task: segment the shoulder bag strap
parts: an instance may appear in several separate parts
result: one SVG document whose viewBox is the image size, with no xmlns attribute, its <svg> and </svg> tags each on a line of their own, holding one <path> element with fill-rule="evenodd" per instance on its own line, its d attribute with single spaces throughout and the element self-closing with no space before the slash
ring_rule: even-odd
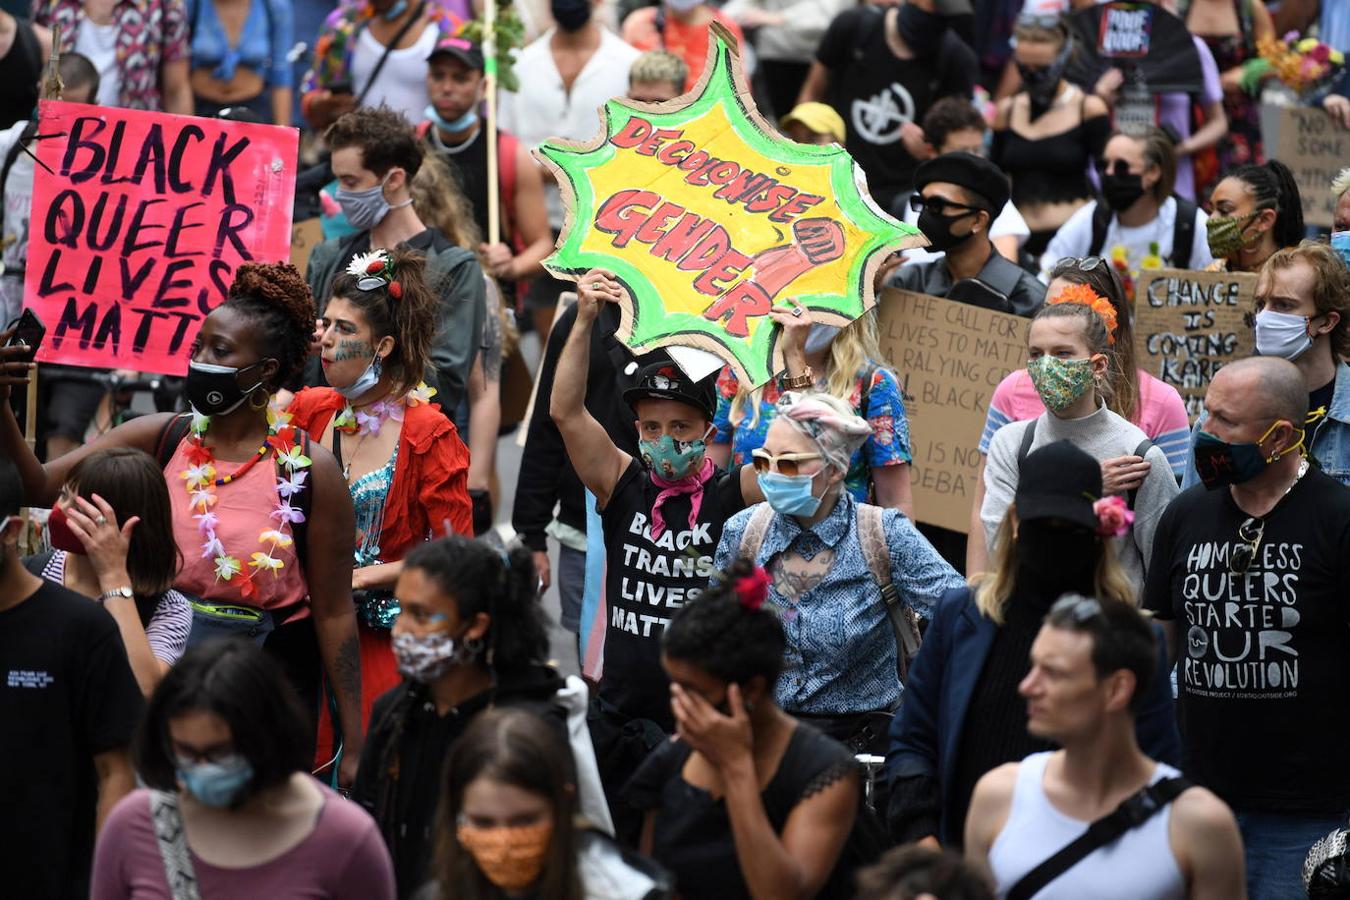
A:
<svg viewBox="0 0 1350 900">
<path fill-rule="evenodd" d="M 1093 211 L 1091 219 L 1091 241 L 1086 256 L 1096 256 L 1100 255 L 1104 246 L 1112 215 L 1110 208 L 1104 202 L 1099 200 Z"/>
<path fill-rule="evenodd" d="M 1084 834 L 1044 861 L 1020 879 L 1006 894 L 1006 900 L 1029 900 L 1045 887 L 1096 850 L 1109 845 L 1127 832 L 1144 824 L 1193 784 L 1182 776 L 1161 780 L 1145 787 L 1122 802 L 1116 810 L 1092 823 Z"/>
<path fill-rule="evenodd" d="M 753 561 L 757 556 L 774 514 L 772 507 L 766 501 L 756 506 L 740 542 L 739 551 L 740 555 Z"/>
<path fill-rule="evenodd" d="M 355 107 L 360 107 L 373 86 L 392 52 L 406 35 L 415 23 L 421 21 L 427 4 L 423 1 L 417 7 L 413 14 L 401 27 L 384 49 L 371 72 L 366 84 L 361 91 L 356 100 Z"/>
<path fill-rule="evenodd" d="M 904 679 L 921 643 L 921 634 L 917 617 L 913 610 L 903 603 L 892 579 L 889 550 L 883 526 L 883 508 L 869 504 L 858 504 L 858 531 L 860 543 L 870 572 L 880 591 L 896 645 L 900 678 Z"/>
<path fill-rule="evenodd" d="M 1017 466 L 1020 474 L 1020 466 L 1029 454 L 1034 442 L 1037 419 L 1033 419 L 1024 432 L 1017 456 Z"/>
<path fill-rule="evenodd" d="M 174 794 L 152 789 L 149 793 L 150 811 L 157 844 L 164 867 L 166 879 L 173 900 L 200 900 L 200 894 L 185 834 L 184 826 L 177 798 Z"/>
<path fill-rule="evenodd" d="M 179 445 L 187 433 L 190 426 L 191 413 L 176 416 L 169 420 L 162 429 L 157 440 L 155 457 L 161 469 L 165 468 L 173 457 Z"/>
</svg>

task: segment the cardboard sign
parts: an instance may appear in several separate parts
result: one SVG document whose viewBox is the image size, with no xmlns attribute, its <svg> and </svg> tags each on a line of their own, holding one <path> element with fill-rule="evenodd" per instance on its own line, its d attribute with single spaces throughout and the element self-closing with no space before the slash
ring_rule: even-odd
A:
<svg viewBox="0 0 1350 900">
<path fill-rule="evenodd" d="M 1026 365 L 1029 320 L 953 301 L 889 288 L 879 302 L 879 339 L 884 358 L 900 378 L 910 430 L 913 459 L 911 481 L 917 520 L 957 531 L 968 532 L 980 461 L 978 446 L 993 391 L 1009 373 Z"/>
<path fill-rule="evenodd" d="M 1263 135 L 1268 152 L 1273 148 L 1275 157 L 1287 165 L 1294 174 L 1302 202 L 1304 219 L 1307 224 L 1332 228 L 1336 202 L 1330 192 L 1331 183 L 1350 159 L 1350 133 L 1323 110 L 1305 107 L 1266 108 L 1262 110 Z"/>
<path fill-rule="evenodd" d="M 1148 3 L 1117 3 L 1109 4 L 1102 12 L 1098 37 L 1098 54 L 1105 58 L 1143 58 L 1149 53 L 1154 7 Z"/>
<path fill-rule="evenodd" d="M 295 223 L 292 227 L 289 261 L 302 273 L 306 272 L 309 258 L 315 246 L 325 240 L 320 219 L 314 218 Z"/>
<path fill-rule="evenodd" d="M 38 360 L 80 366 L 127 368 L 149 373 L 184 374 L 189 349 L 203 318 L 224 299 L 236 268 L 246 262 L 277 262 L 289 258 L 298 139 L 296 129 L 143 111 L 44 101 L 40 106 L 40 123 L 32 211 L 24 302 L 47 324 L 47 335 Z"/>
<path fill-rule="evenodd" d="M 635 352 L 680 345 L 710 351 L 731 365 L 746 387 L 762 386 L 782 365 L 770 309 L 791 307 L 792 296 L 811 309 L 816 320 L 844 326 L 873 306 L 872 275 L 892 251 L 924 243 L 917 230 L 885 215 L 867 193 L 861 170 L 840 146 L 799 145 L 780 136 L 755 110 L 734 38 L 714 24 L 707 68 L 692 92 L 662 105 L 610 100 L 601 110 L 604 130 L 589 143 L 547 140 L 534 153 L 553 173 L 562 190 L 568 217 L 556 252 L 543 263 L 555 275 L 576 280 L 594 266 L 612 271 L 627 290 L 618 335 Z"/>
<path fill-rule="evenodd" d="M 1165 269 L 1142 272 L 1136 289 L 1134 324 L 1137 367 L 1179 390 L 1192 424 L 1203 409 L 1204 394 L 1215 373 L 1227 362 L 1252 355 L 1255 338 L 1246 319 L 1253 310 L 1256 274 Z"/>
</svg>

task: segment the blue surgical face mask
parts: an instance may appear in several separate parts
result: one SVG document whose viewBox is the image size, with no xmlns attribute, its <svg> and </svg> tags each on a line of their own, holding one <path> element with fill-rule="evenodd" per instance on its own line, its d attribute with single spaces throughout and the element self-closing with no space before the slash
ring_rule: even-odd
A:
<svg viewBox="0 0 1350 900">
<path fill-rule="evenodd" d="M 393 21 L 403 14 L 407 10 L 408 6 L 407 0 L 398 0 L 387 10 L 381 14 L 382 18 L 387 21 Z"/>
<path fill-rule="evenodd" d="M 473 105 L 461 116 L 455 120 L 447 120 L 440 116 L 433 105 L 429 104 L 423 114 L 441 130 L 453 134 L 466 130 L 475 124 L 479 118 L 477 104 Z"/>
<path fill-rule="evenodd" d="M 232 806 L 254 775 L 253 768 L 246 758 L 238 754 L 234 754 L 224 759 L 213 762 L 202 762 L 185 765 L 179 764 L 176 768 L 176 776 L 199 802 L 209 807 L 222 808 Z"/>
<path fill-rule="evenodd" d="M 770 506 L 779 514 L 808 517 L 814 515 L 818 509 L 822 498 L 815 495 L 813 489 L 815 476 L 821 474 L 788 476 L 775 472 L 768 472 L 757 475 L 757 483 Z"/>
<path fill-rule="evenodd" d="M 350 401 L 355 400 L 373 388 L 378 382 L 382 373 L 382 363 L 381 358 L 377 353 L 361 375 L 352 383 L 344 387 L 333 386 L 341 396 Z"/>
<path fill-rule="evenodd" d="M 651 473 L 656 476 L 671 481 L 678 480 L 694 474 L 701 468 L 706 452 L 706 444 L 702 438 L 689 441 L 676 441 L 669 435 L 663 435 L 655 440 L 639 440 L 639 449 L 641 457 Z"/>
<path fill-rule="evenodd" d="M 1333 231 L 1330 237 L 1330 247 L 1337 252 L 1345 262 L 1347 266 L 1350 266 L 1350 230 L 1343 231 Z"/>
</svg>

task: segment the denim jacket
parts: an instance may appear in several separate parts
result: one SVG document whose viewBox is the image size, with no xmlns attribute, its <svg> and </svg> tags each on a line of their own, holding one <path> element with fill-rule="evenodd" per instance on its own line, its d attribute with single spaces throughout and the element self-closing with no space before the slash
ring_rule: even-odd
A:
<svg viewBox="0 0 1350 900">
<path fill-rule="evenodd" d="M 1333 395 L 1325 416 L 1309 428 L 1305 444 L 1311 457 L 1324 473 L 1350 487 L 1350 365 L 1339 363 L 1337 370 Z M 1196 471 L 1193 453 L 1187 459 L 1182 484 L 1183 490 L 1200 482 Z M 1194 450 L 1196 435 L 1208 417 L 1203 411 L 1192 429 L 1190 449 Z"/>
</svg>

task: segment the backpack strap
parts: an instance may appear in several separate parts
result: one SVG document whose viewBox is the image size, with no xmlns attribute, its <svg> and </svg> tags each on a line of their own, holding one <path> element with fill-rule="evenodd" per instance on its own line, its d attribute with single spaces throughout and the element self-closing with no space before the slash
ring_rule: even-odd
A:
<svg viewBox="0 0 1350 900">
<path fill-rule="evenodd" d="M 156 443 L 155 458 L 161 469 L 167 467 L 181 442 L 186 436 L 190 427 L 191 419 L 191 413 L 185 413 L 174 417 L 167 422 L 161 430 Z"/>
<path fill-rule="evenodd" d="M 149 801 L 152 825 L 165 873 L 167 883 L 173 900 L 200 900 L 199 888 L 186 839 L 185 830 L 177 798 L 173 793 L 151 789 L 149 793 Z"/>
<path fill-rule="evenodd" d="M 1086 256 L 1099 256 L 1104 246 L 1112 215 L 1112 211 L 1104 202 L 1098 201 L 1093 211 L 1091 222 L 1091 241 Z"/>
<path fill-rule="evenodd" d="M 753 561 L 757 556 L 773 517 L 774 512 L 769 503 L 765 502 L 757 505 L 742 536 L 739 548 L 739 555 Z"/>
<path fill-rule="evenodd" d="M 1196 231 L 1195 221 L 1198 208 L 1194 202 L 1179 196 L 1175 196 L 1176 206 L 1176 215 L 1174 223 L 1171 264 L 1173 268 L 1187 269 L 1191 260 L 1192 249 Z"/>
<path fill-rule="evenodd" d="M 1034 443 L 1037 420 L 1033 419 L 1028 427 L 1024 431 L 1017 457 L 1017 467 L 1020 473 L 1021 465 L 1029 454 Z"/>
<path fill-rule="evenodd" d="M 859 503 L 857 507 L 858 536 L 868 568 L 880 591 L 896 644 L 898 668 L 901 679 L 905 679 L 913 659 L 918 651 L 921 639 L 917 618 L 912 609 L 903 603 L 892 578 L 889 548 L 883 526 L 883 508 L 874 505 Z"/>
<path fill-rule="evenodd" d="M 1154 445 L 1152 441 L 1147 437 L 1133 450 L 1133 455 L 1145 459 L 1148 452 Z M 1129 491 L 1127 495 L 1127 505 L 1131 510 L 1135 510 L 1136 501 L 1139 488 L 1134 488 Z"/>
<path fill-rule="evenodd" d="M 1092 823 L 1087 831 L 1022 877 L 1006 894 L 1006 900 L 1028 900 L 1096 850 L 1109 845 L 1127 832 L 1143 825 L 1194 784 L 1182 776 L 1161 780 L 1142 789 L 1124 800 L 1117 809 Z"/>
</svg>

